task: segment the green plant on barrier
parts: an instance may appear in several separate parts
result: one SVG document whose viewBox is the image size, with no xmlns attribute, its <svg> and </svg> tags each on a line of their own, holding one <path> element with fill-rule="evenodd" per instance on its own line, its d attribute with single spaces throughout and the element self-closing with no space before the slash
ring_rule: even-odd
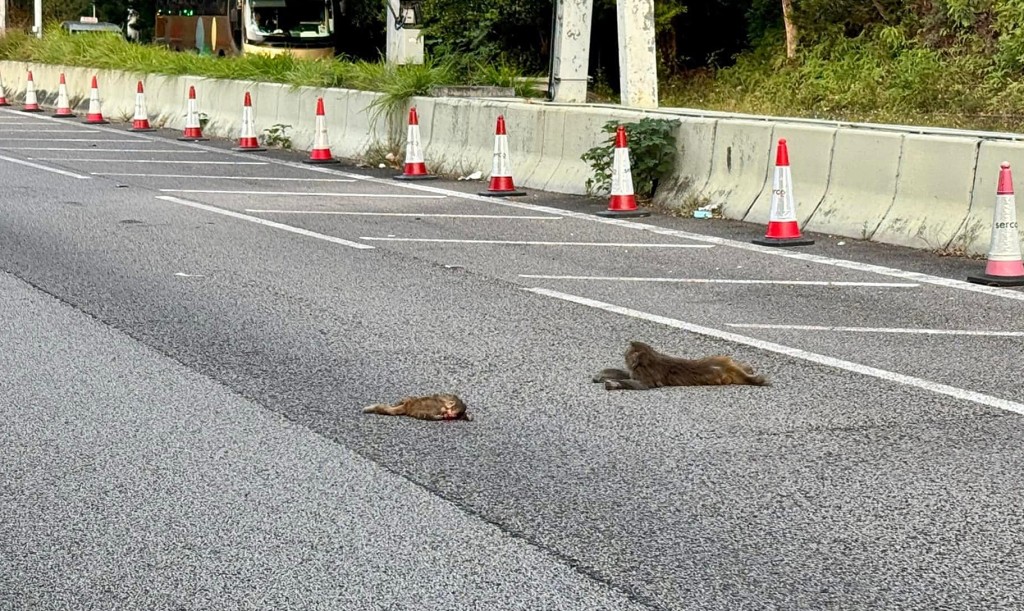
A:
<svg viewBox="0 0 1024 611">
<path fill-rule="evenodd" d="M 673 130 L 680 121 L 673 119 L 657 119 L 646 117 L 637 122 L 623 123 L 615 120 L 607 121 L 601 130 L 611 135 L 604 144 L 592 148 L 582 155 L 581 159 L 589 164 L 594 172 L 594 176 L 586 180 L 586 192 L 591 195 L 607 194 L 610 190 L 616 128 L 621 124 L 625 127 L 628 141 L 631 169 L 635 195 L 643 200 L 652 198 L 659 181 L 673 166 L 677 152 Z"/>
<path fill-rule="evenodd" d="M 278 123 L 270 127 L 263 130 L 264 138 L 264 144 L 268 146 L 279 146 L 285 149 L 292 149 L 292 142 L 285 132 L 292 126 Z"/>
</svg>

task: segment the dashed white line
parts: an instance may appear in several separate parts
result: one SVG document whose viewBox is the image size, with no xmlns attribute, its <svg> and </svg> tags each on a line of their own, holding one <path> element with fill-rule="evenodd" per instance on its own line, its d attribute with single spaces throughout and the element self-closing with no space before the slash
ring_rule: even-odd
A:
<svg viewBox="0 0 1024 611">
<path fill-rule="evenodd" d="M 174 149 L 115 149 L 97 148 L 79 147 L 69 148 L 47 147 L 3 147 L 7 150 L 41 151 L 70 152 L 80 152 L 84 153 L 101 152 L 134 153 L 164 153 L 187 154 L 210 154 L 205 151 L 197 151 Z"/>
<path fill-rule="evenodd" d="M 1024 415 L 1024 404 L 1005 399 L 902 374 L 860 364 L 783 345 L 645 312 L 579 296 L 541 288 L 524 288 L 529 292 L 683 330 L 736 343 L 779 354 L 896 383 L 963 400 Z"/>
<path fill-rule="evenodd" d="M 1024 337 L 1024 331 L 1000 331 L 935 329 L 921 328 L 883 328 L 861 327 L 831 326 L 796 325 L 727 323 L 727 327 L 778 330 L 823 331 L 836 332 L 879 333 L 937 335 L 998 337 Z"/>
<path fill-rule="evenodd" d="M 139 177 L 172 178 L 203 179 L 240 180 L 265 181 L 284 181 L 307 182 L 352 183 L 358 182 L 356 180 L 347 178 L 313 178 L 291 177 L 275 177 L 231 176 L 205 175 L 179 174 L 160 174 L 138 173 L 110 172 L 91 172 L 90 174 L 94 176 L 116 176 Z"/>
<path fill-rule="evenodd" d="M 331 211 L 288 210 L 246 209 L 246 212 L 261 213 L 286 214 L 337 215 L 364 216 L 416 217 L 465 218 L 543 220 L 558 220 L 563 217 L 549 216 L 505 215 L 471 214 L 419 213 L 375 212 Z"/>
<path fill-rule="evenodd" d="M 64 170 L 30 162 L 28 161 L 12 158 L 4 156 L 0 156 L 0 160 L 35 168 L 41 170 L 71 177 L 78 179 L 91 179 L 91 177 Z"/>
<path fill-rule="evenodd" d="M 68 158 L 60 157 L 56 158 L 40 157 L 33 159 L 45 161 L 66 161 L 89 162 L 118 163 L 150 163 L 173 164 L 196 165 L 268 165 L 268 162 L 245 162 L 223 161 L 198 161 L 189 159 L 183 160 L 168 160 L 164 159 L 158 160 L 118 159 L 74 158 Z M 132 151 L 135 152 L 145 152 L 143 151 Z"/>
<path fill-rule="evenodd" d="M 244 214 L 172 196 L 155 196 L 157 199 L 191 207 L 274 228 L 358 249 L 374 249 L 373 246 L 362 244 L 323 234 Z"/>
<path fill-rule="evenodd" d="M 748 284 L 824 286 L 847 287 L 911 288 L 920 286 L 920 284 L 910 283 L 865 282 L 847 281 L 815 281 L 781 280 L 741 279 L 689 278 L 642 277 L 620 277 L 556 275 L 520 274 L 521 278 L 564 280 L 640 282 L 669 283 Z"/>
<path fill-rule="evenodd" d="M 122 143 L 126 143 L 141 144 L 138 140 L 127 139 L 123 140 L 101 138 L 103 139 L 89 138 L 6 138 L 0 137 L 0 142 L 22 142 L 26 141 L 33 142 L 83 142 Z"/>
<path fill-rule="evenodd" d="M 426 242 L 447 243 L 476 244 L 517 245 L 575 246 L 594 246 L 617 247 L 646 248 L 712 248 L 712 245 L 698 244 L 635 243 L 591 242 L 526 241 L 500 240 L 445 239 L 437 238 L 408 238 L 386 237 L 370 237 L 362 236 L 358 239 L 377 241 Z"/>
<path fill-rule="evenodd" d="M 211 194 L 256 195 L 300 197 L 348 197 L 371 198 L 410 199 L 445 199 L 445 195 L 419 195 L 385 194 L 348 193 L 336 192 L 305 192 L 271 191 L 229 190 L 183 189 L 158 189 L 162 192 L 177 193 Z"/>
</svg>

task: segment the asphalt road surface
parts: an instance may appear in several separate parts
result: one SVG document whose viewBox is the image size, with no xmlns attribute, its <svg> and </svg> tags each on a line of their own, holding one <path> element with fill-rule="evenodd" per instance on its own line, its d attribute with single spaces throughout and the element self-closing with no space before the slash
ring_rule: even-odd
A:
<svg viewBox="0 0 1024 611">
<path fill-rule="evenodd" d="M 1024 291 L 967 284 L 984 263 L 818 234 L 814 246 L 780 250 L 752 245 L 763 226 L 660 216 L 626 221 L 595 216 L 607 201 L 535 192 L 519 198 L 481 198 L 482 181 L 396 182 L 393 170 L 304 164 L 304 153 L 234 153 L 232 141 L 179 142 L 173 130 L 143 134 L 7 109 L 0 111 L 0 560 L 0 609 L 89 609 L 1020 609 L 1024 603 L 1024 388 Z M 632 338 L 684 357 L 729 353 L 772 379 L 769 387 L 677 388 L 611 393 L 589 380 L 602 367 L 618 366 Z M 363 405 L 431 392 L 458 392 L 470 406 L 473 422 L 429 422 L 362 414 Z"/>
</svg>

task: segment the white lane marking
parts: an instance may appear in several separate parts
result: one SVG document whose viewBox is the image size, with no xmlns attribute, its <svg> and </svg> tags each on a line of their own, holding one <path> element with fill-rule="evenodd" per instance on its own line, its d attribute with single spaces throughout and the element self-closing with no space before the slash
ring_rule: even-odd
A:
<svg viewBox="0 0 1024 611">
<path fill-rule="evenodd" d="M 93 133 L 93 130 L 83 129 L 16 129 L 0 127 L 0 133 L 14 132 L 37 133 Z"/>
<path fill-rule="evenodd" d="M 116 149 L 81 147 L 66 148 L 50 147 L 3 147 L 7 150 L 60 151 L 58 152 L 66 151 L 88 153 L 99 152 L 138 153 L 164 153 L 187 154 L 209 154 L 205 151 L 184 151 L 177 149 Z"/>
<path fill-rule="evenodd" d="M 91 179 L 91 177 L 64 170 L 30 162 L 28 161 L 12 158 L 4 156 L 0 156 L 0 160 L 35 168 L 41 170 L 80 179 Z"/>
<path fill-rule="evenodd" d="M 118 176 L 141 177 L 172 178 L 205 179 L 242 180 L 267 181 L 323 182 L 336 183 L 353 183 L 358 181 L 353 179 L 343 178 L 312 178 L 290 177 L 267 177 L 235 176 L 168 174 L 131 173 L 111 172 L 91 172 L 90 174 L 96 176 Z"/>
<path fill-rule="evenodd" d="M 268 165 L 268 162 L 245 162 L 223 161 L 198 161 L 189 159 L 183 160 L 150 160 L 128 159 L 107 159 L 85 158 L 49 158 L 44 157 L 33 159 L 47 161 L 66 161 L 89 162 L 122 163 L 150 163 L 173 164 L 198 165 Z M 143 151 L 132 151 L 135 152 L 145 152 Z"/>
<path fill-rule="evenodd" d="M 347 193 L 333 192 L 305 192 L 271 191 L 229 190 L 180 189 L 158 189 L 162 192 L 179 193 L 214 194 L 254 195 L 287 196 L 330 197 L 388 198 L 397 199 L 444 199 L 445 195 L 418 195 L 384 194 Z"/>
<path fill-rule="evenodd" d="M 549 216 L 503 215 L 471 214 L 416 213 L 378 212 L 328 211 L 288 210 L 256 209 L 246 209 L 246 212 L 261 213 L 286 214 L 341 215 L 366 216 L 420 217 L 468 218 L 505 219 L 546 220 L 558 220 L 563 217 Z"/>
<path fill-rule="evenodd" d="M 938 335 L 984 336 L 1005 337 L 1024 337 L 1024 331 L 993 331 L 932 329 L 922 328 L 882 328 L 860 327 L 828 326 L 763 324 L 726 323 L 729 327 L 744 328 L 782 330 L 821 331 L 844 332 L 879 333 Z"/>
<path fill-rule="evenodd" d="M 128 139 L 124 140 L 103 138 L 99 139 L 93 138 L 6 138 L 0 137 L 0 142 L 10 141 L 11 142 L 22 142 L 26 141 L 33 142 L 91 142 L 114 143 L 127 143 L 140 144 L 137 140 Z"/>
<path fill-rule="evenodd" d="M 796 358 L 823 365 L 909 386 L 963 400 L 1024 415 L 1024 404 L 1001 398 L 852 362 L 783 345 L 678 320 L 561 292 L 540 288 L 524 288 L 524 290 L 537 294 L 675 328 Z"/>
<path fill-rule="evenodd" d="M 996 297 L 1024 301 L 1024 293 L 1010 289 L 983 285 L 894 268 L 806 253 L 793 252 L 720 237 L 675 230 L 629 220 L 601 217 L 590 214 L 472 194 L 431 186 L 361 175 L 346 171 L 277 159 L 268 159 L 268 163 L 314 172 L 346 177 L 361 181 L 394 186 L 404 189 L 448 195 L 449 197 L 563 216 L 580 220 L 605 224 L 708 243 L 763 254 L 898 278 L 952 289 L 978 293 Z M 247 157 L 246 153 L 226 150 L 198 143 L 183 143 L 179 146 L 190 146 L 241 158 Z M 166 138 L 130 133 L 132 137 L 153 142 L 167 142 Z M 125 135 L 123 131 L 112 128 L 97 126 L 92 129 L 120 135 Z M 43 118 L 57 123 L 60 119 Z"/>
<path fill-rule="evenodd" d="M 616 277 L 594 276 L 549 275 L 520 274 L 519 277 L 537 279 L 604 281 L 680 283 L 762 284 L 779 285 L 833 286 L 854 287 L 911 288 L 920 286 L 919 284 L 911 283 L 862 282 L 846 281 L 814 281 L 780 280 L 737 279 L 670 278 L 656 277 Z"/>
<path fill-rule="evenodd" d="M 358 239 L 378 241 L 430 242 L 473 244 L 525 245 L 581 246 L 635 247 L 640 248 L 711 248 L 714 246 L 699 244 L 672 244 L 650 243 L 572 242 L 538 241 L 486 240 L 458 239 L 371 237 L 362 236 Z"/>
<path fill-rule="evenodd" d="M 154 196 L 158 199 L 207 211 L 287 231 L 301 235 L 318 239 L 358 249 L 374 249 L 375 247 L 330 236 L 244 214 L 172 196 Z"/>
</svg>

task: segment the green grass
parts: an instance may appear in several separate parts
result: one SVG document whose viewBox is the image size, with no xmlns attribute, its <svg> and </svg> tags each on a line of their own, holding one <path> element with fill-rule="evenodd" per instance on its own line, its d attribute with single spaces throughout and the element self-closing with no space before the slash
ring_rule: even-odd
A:
<svg viewBox="0 0 1024 611">
<path fill-rule="evenodd" d="M 55 24 L 49 24 L 40 39 L 20 31 L 9 31 L 6 37 L 0 38 L 0 59 L 154 73 L 282 83 L 296 86 L 337 87 L 384 93 L 376 105 L 380 112 L 387 113 L 401 107 L 410 96 L 426 95 L 433 86 L 469 84 L 508 86 L 521 74 L 512 66 L 503 63 L 496 66 L 462 66 L 450 61 L 441 62 L 428 59 L 424 64 L 395 65 L 382 62 L 352 61 L 342 58 L 309 60 L 297 59 L 287 55 L 267 56 L 253 54 L 230 57 L 201 56 L 193 52 L 176 52 L 159 46 L 131 44 L 116 34 L 98 33 L 70 35 Z M 518 85 L 523 96 L 530 93 Z"/>
<path fill-rule="evenodd" d="M 933 49 L 894 37 L 888 38 L 883 34 L 873 37 L 866 35 L 852 39 L 831 40 L 801 48 L 798 58 L 791 63 L 783 57 L 783 42 L 770 38 L 753 51 L 740 55 L 735 65 L 716 71 L 699 71 L 669 79 L 661 85 L 661 105 L 766 115 L 1001 131 L 1024 132 L 1024 74 L 999 68 L 998 60 L 969 37 L 946 49 Z"/>
</svg>

